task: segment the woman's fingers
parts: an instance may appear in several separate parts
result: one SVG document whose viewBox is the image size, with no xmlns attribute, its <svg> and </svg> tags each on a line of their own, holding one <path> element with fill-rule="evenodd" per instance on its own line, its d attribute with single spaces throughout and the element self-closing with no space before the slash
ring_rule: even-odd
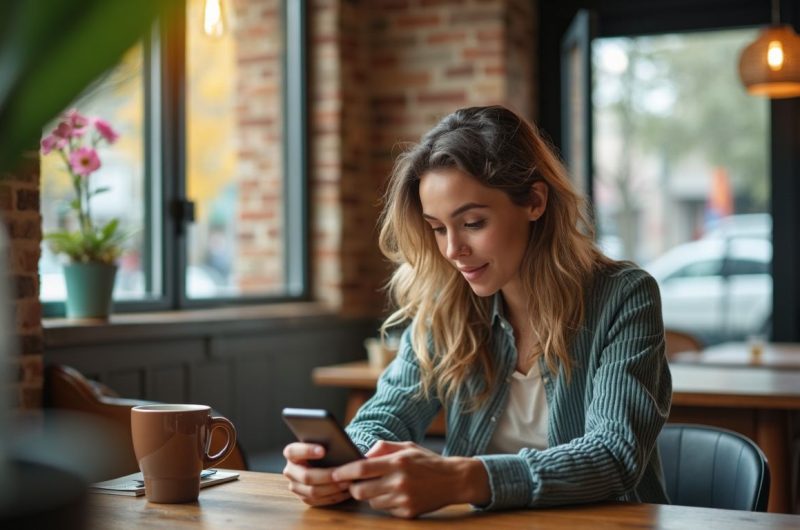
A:
<svg viewBox="0 0 800 530">
<path fill-rule="evenodd" d="M 302 463 L 309 460 L 314 460 L 321 459 L 325 453 L 325 449 L 321 445 L 296 442 L 288 445 L 284 448 L 283 454 L 287 461 L 298 463 Z"/>
<path fill-rule="evenodd" d="M 365 455 L 369 458 L 387 455 L 405 449 L 411 448 L 416 446 L 411 442 L 394 442 L 381 440 L 376 442 Z"/>
<path fill-rule="evenodd" d="M 324 497 L 305 497 L 301 496 L 301 500 L 305 503 L 311 506 L 323 506 L 335 504 L 346 501 L 352 497 L 348 491 L 341 492 L 340 492 Z"/>
<path fill-rule="evenodd" d="M 325 498 L 339 496 L 343 493 L 347 493 L 347 497 L 350 497 L 349 487 L 350 483 L 331 483 L 316 485 L 310 485 L 292 481 L 289 487 L 290 491 L 302 497 L 307 498 L 323 499 Z"/>
<path fill-rule="evenodd" d="M 283 471 L 283 475 L 292 481 L 308 485 L 320 485 L 334 483 L 332 476 L 333 468 L 313 468 L 300 464 L 296 464 L 288 461 Z"/>
</svg>

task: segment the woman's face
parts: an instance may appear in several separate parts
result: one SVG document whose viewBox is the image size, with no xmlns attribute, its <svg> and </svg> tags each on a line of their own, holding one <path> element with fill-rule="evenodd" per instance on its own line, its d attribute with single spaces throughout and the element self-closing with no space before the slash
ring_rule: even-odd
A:
<svg viewBox="0 0 800 530">
<path fill-rule="evenodd" d="M 478 180 L 455 168 L 431 170 L 421 176 L 419 192 L 424 217 L 433 231 L 440 252 L 462 275 L 478 296 L 491 296 L 499 290 L 515 289 L 518 284 L 520 267 L 526 248 L 532 221 L 541 216 L 546 204 L 546 187 L 542 182 L 541 187 L 545 189 L 543 200 L 538 200 L 534 190 L 531 206 L 521 206 L 514 204 L 506 193 L 483 185 Z"/>
</svg>

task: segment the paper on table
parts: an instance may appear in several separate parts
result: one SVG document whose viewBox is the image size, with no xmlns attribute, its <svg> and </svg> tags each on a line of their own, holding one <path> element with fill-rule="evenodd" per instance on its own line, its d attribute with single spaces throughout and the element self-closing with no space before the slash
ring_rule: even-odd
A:
<svg viewBox="0 0 800 530">
<path fill-rule="evenodd" d="M 90 492 L 118 495 L 133 496 L 140 496 L 145 494 L 145 490 L 142 473 L 138 472 L 118 478 L 92 484 L 89 488 Z M 201 473 L 200 487 L 202 488 L 238 479 L 239 473 L 214 469 L 208 469 Z"/>
</svg>

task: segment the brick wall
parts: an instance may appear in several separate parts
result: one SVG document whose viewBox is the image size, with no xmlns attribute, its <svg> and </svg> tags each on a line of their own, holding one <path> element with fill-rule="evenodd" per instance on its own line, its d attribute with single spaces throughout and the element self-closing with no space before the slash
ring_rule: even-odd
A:
<svg viewBox="0 0 800 530">
<path fill-rule="evenodd" d="M 385 298 L 378 288 L 386 280 L 387 268 L 378 250 L 376 225 L 380 193 L 402 142 L 415 141 L 443 116 L 462 106 L 502 103 L 530 118 L 534 116 L 535 3 L 526 0 L 317 0 L 311 2 L 312 119 L 313 261 L 314 295 L 349 315 L 378 315 L 385 310 Z"/>
<path fill-rule="evenodd" d="M 23 159 L 20 169 L 12 174 L 0 174 L 0 216 L 3 228 L 7 230 L 10 252 L 0 259 L 7 259 L 16 329 L 14 346 L 21 355 L 11 361 L 10 370 L 17 373 L 15 393 L 18 408 L 32 409 L 41 407 L 43 376 L 43 342 L 41 320 L 41 305 L 39 301 L 38 268 L 41 239 L 41 221 L 39 201 L 39 164 L 38 153 L 31 153 Z"/>
<path fill-rule="evenodd" d="M 282 68 L 283 38 L 280 0 L 238 0 L 232 3 L 236 22 L 234 29 L 236 77 L 236 132 L 237 166 L 236 171 L 239 187 L 239 197 L 234 278 L 239 288 L 246 293 L 268 293 L 281 289 L 284 284 L 283 207 L 283 163 Z"/>
</svg>

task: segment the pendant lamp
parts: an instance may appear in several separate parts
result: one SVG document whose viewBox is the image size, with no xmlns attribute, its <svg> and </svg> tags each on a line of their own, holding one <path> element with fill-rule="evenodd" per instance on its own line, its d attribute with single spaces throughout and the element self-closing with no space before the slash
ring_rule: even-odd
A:
<svg viewBox="0 0 800 530">
<path fill-rule="evenodd" d="M 739 64 L 740 79 L 750 94 L 769 97 L 774 99 L 800 96 L 800 38 L 790 25 L 779 24 L 779 0 L 772 0 L 772 24 L 761 32 L 756 40 L 746 47 L 741 54 Z"/>
<path fill-rule="evenodd" d="M 205 0 L 204 6 L 203 25 L 203 29 L 206 35 L 217 38 L 222 37 L 226 31 L 221 0 Z"/>
</svg>

